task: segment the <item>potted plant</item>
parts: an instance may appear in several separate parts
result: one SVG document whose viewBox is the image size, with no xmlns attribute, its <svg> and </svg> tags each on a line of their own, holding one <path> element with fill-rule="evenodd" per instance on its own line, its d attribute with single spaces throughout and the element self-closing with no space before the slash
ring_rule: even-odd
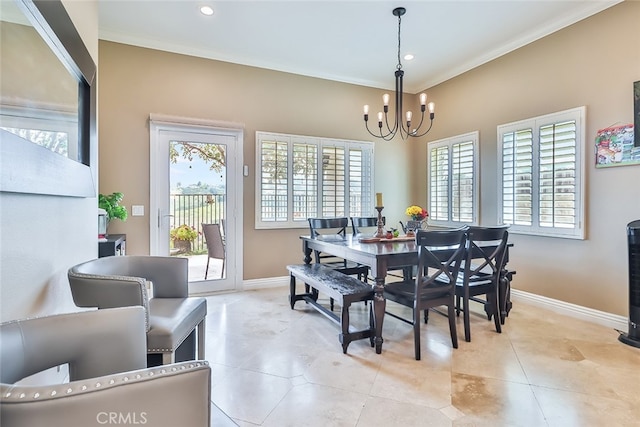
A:
<svg viewBox="0 0 640 427">
<path fill-rule="evenodd" d="M 122 221 L 126 220 L 128 216 L 128 213 L 125 207 L 119 204 L 122 202 L 124 195 L 120 192 L 115 192 L 109 195 L 99 194 L 98 199 L 98 206 L 106 212 L 107 220 L 106 228 L 109 224 L 112 219 L 118 219 Z"/>
<path fill-rule="evenodd" d="M 174 228 L 170 230 L 170 237 L 173 243 L 174 248 L 179 250 L 180 253 L 189 252 L 191 251 L 192 242 L 197 238 L 200 233 L 193 227 L 185 224 L 183 224 L 178 227 Z"/>
</svg>

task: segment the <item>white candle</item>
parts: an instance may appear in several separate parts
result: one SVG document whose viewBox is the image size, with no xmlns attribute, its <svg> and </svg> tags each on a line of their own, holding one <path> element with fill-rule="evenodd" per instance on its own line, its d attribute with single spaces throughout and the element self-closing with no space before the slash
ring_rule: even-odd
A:
<svg viewBox="0 0 640 427">
<path fill-rule="evenodd" d="M 382 193 L 376 193 L 376 207 L 381 207 L 383 206 Z"/>
</svg>

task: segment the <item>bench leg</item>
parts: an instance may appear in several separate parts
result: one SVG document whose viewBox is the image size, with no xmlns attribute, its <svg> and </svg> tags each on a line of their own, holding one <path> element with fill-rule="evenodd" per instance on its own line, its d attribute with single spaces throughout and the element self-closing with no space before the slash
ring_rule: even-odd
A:
<svg viewBox="0 0 640 427">
<path fill-rule="evenodd" d="M 351 340 L 349 333 L 349 308 L 351 303 L 347 301 L 343 301 L 342 305 L 341 320 L 341 328 L 342 332 L 340 338 L 340 342 L 342 343 L 343 353 L 346 354 L 347 352 L 347 348 Z"/>
<path fill-rule="evenodd" d="M 290 273 L 290 291 L 289 300 L 291 309 L 293 310 L 295 305 L 296 299 L 294 298 L 296 294 L 295 291 L 296 283 L 296 279 L 294 275 Z"/>
</svg>

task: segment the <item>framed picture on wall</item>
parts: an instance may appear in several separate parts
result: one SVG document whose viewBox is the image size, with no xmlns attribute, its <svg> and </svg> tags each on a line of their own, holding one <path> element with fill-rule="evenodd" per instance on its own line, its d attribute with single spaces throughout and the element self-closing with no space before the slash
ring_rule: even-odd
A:
<svg viewBox="0 0 640 427">
<path fill-rule="evenodd" d="M 596 167 L 607 167 L 634 164 L 640 164 L 640 147 L 636 147 L 634 141 L 634 124 L 627 124 L 598 130 L 595 140 L 595 145 Z"/>
<path fill-rule="evenodd" d="M 640 147 L 640 81 L 636 81 L 634 84 L 634 125 L 635 129 L 634 144 L 635 147 Z"/>
<path fill-rule="evenodd" d="M 627 165 L 634 164 L 640 164 L 640 80 L 633 83 L 633 123 L 625 125 L 617 126 L 598 130 L 595 140 L 595 164 L 597 168 Z"/>
</svg>

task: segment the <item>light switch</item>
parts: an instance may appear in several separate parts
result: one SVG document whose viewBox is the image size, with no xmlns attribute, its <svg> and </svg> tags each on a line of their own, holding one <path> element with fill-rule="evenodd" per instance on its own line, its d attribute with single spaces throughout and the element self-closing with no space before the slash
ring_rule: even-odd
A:
<svg viewBox="0 0 640 427">
<path fill-rule="evenodd" d="M 132 216 L 144 216 L 144 205 L 132 205 Z"/>
</svg>

